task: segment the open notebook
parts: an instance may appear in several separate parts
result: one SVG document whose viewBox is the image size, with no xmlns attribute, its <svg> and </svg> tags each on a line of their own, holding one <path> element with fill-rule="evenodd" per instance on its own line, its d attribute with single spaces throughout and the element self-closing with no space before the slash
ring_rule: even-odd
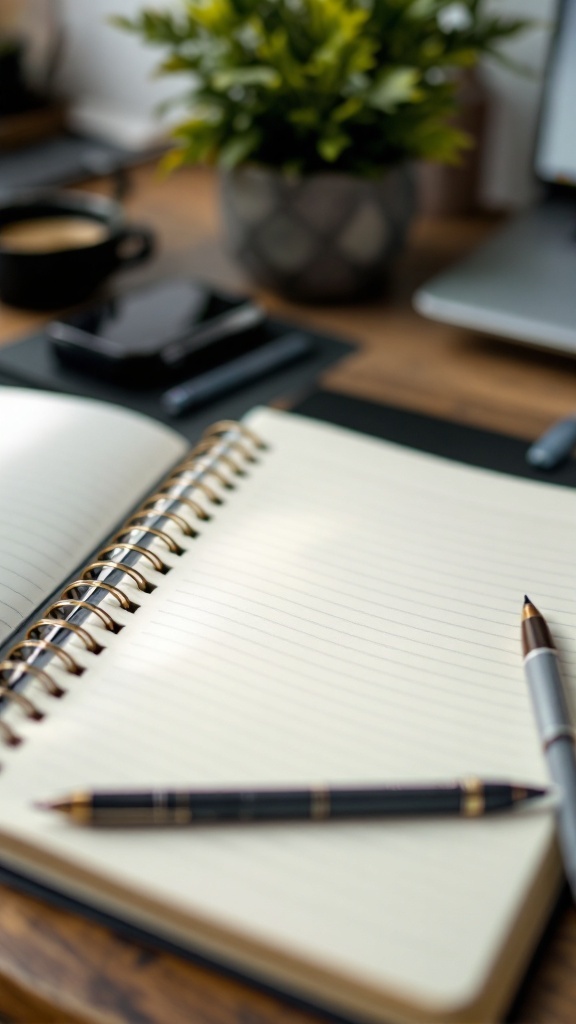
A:
<svg viewBox="0 0 576 1024">
<path fill-rule="evenodd" d="M 45 625 L 28 624 L 32 636 L 57 641 L 86 671 L 77 677 L 52 649 L 24 647 L 3 655 L 12 664 L 26 658 L 30 671 L 14 694 L 27 697 L 45 718 L 33 720 L 30 707 L 6 699 L 0 722 L 23 742 L 0 749 L 0 860 L 8 867 L 143 929 L 355 1020 L 492 1020 L 505 1012 L 561 884 L 551 812 L 540 810 L 476 819 L 355 821 L 113 831 L 83 829 L 33 808 L 33 802 L 83 788 L 434 781 L 477 775 L 539 784 L 547 780 L 521 666 L 518 619 L 525 590 L 540 605 L 555 632 L 570 685 L 576 685 L 575 492 L 466 466 L 287 413 L 256 408 L 240 428 L 224 423 L 187 457 L 179 436 L 132 414 L 88 402 L 0 390 L 0 415 L 12 428 L 0 460 L 4 521 L 12 539 L 0 553 L 0 615 L 6 633 L 36 605 Z M 118 593 L 79 587 L 63 599 L 93 602 L 123 628 L 115 632 L 81 604 L 40 610 L 41 599 L 71 574 L 103 580 L 140 607 L 121 609 Z M 105 540 L 113 527 L 139 501 L 156 512 L 114 542 L 142 547 L 147 554 Z M 166 538 L 143 532 L 150 524 L 175 540 L 182 554 L 168 551 Z M 45 691 L 47 677 L 67 692 L 58 700 Z M 5 682 L 24 672 L 6 668 Z"/>
</svg>

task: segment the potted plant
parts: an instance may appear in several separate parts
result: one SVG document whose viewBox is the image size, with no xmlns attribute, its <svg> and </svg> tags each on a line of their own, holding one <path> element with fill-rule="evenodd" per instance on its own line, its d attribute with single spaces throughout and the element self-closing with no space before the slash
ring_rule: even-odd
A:
<svg viewBox="0 0 576 1024">
<path fill-rule="evenodd" d="M 402 244 L 414 206 L 409 165 L 418 159 L 455 163 L 470 140 L 452 124 L 457 107 L 457 73 L 475 66 L 481 54 L 497 54 L 497 42 L 521 31 L 528 21 L 488 14 L 483 0 L 268 0 L 183 0 L 174 10 L 144 10 L 132 19 L 116 18 L 114 22 L 167 51 L 158 71 L 162 74 L 189 74 L 191 88 L 185 99 L 188 115 L 173 131 L 175 145 L 166 162 L 172 168 L 184 163 L 211 162 L 222 167 L 222 206 L 230 246 L 254 279 L 298 300 L 341 300 L 361 296 L 381 285 L 386 268 Z"/>
</svg>

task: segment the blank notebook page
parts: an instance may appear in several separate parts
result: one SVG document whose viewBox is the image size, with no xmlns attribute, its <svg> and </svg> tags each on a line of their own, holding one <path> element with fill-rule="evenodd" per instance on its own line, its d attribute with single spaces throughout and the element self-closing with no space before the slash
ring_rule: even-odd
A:
<svg viewBox="0 0 576 1024">
<path fill-rule="evenodd" d="M 547 780 L 522 670 L 519 639 L 522 598 L 526 591 L 546 615 L 559 645 L 567 679 L 575 682 L 576 493 L 461 465 L 282 412 L 257 409 L 247 421 L 270 445 L 194 540 L 123 630 L 60 702 L 38 696 L 48 715 L 43 723 L 17 721 L 26 743 L 4 754 L 0 783 L 0 830 L 71 863 L 122 885 L 133 903 L 150 898 L 194 919 L 221 923 L 226 931 L 378 992 L 390 991 L 430 1007 L 464 1002 L 481 987 L 550 847 L 553 826 L 550 811 L 513 813 L 476 820 L 443 819 L 248 825 L 160 831 L 90 831 L 32 809 L 30 802 L 85 788 L 246 784 L 431 782 L 477 775 L 537 784 Z"/>
<path fill-rule="evenodd" d="M 93 401 L 0 386 L 0 643 L 43 602 L 112 529 L 161 474 L 183 453 L 187 445 L 174 431 L 137 414 Z"/>
</svg>

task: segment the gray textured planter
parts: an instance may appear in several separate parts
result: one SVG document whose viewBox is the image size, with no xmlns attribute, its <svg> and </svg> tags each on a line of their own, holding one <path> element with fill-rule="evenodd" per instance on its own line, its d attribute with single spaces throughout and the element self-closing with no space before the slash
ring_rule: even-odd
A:
<svg viewBox="0 0 576 1024">
<path fill-rule="evenodd" d="M 388 269 L 403 244 L 414 207 L 414 194 L 409 167 L 401 166 L 387 172 L 378 181 L 335 173 L 324 173 L 297 178 L 269 169 L 246 165 L 221 174 L 221 199 L 224 229 L 229 251 L 255 281 L 294 300 L 309 302 L 339 302 L 357 299 L 381 289 Z"/>
</svg>

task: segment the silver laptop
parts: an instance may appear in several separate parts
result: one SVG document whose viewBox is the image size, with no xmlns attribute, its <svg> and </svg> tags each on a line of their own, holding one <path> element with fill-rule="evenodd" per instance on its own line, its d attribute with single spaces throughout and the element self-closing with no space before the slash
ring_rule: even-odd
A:
<svg viewBox="0 0 576 1024">
<path fill-rule="evenodd" d="M 550 54 L 535 146 L 535 172 L 544 189 L 544 196 L 538 204 L 517 217 L 465 260 L 429 281 L 416 292 L 413 300 L 416 309 L 427 317 L 555 350 L 576 354 L 576 0 L 563 0 Z"/>
</svg>

